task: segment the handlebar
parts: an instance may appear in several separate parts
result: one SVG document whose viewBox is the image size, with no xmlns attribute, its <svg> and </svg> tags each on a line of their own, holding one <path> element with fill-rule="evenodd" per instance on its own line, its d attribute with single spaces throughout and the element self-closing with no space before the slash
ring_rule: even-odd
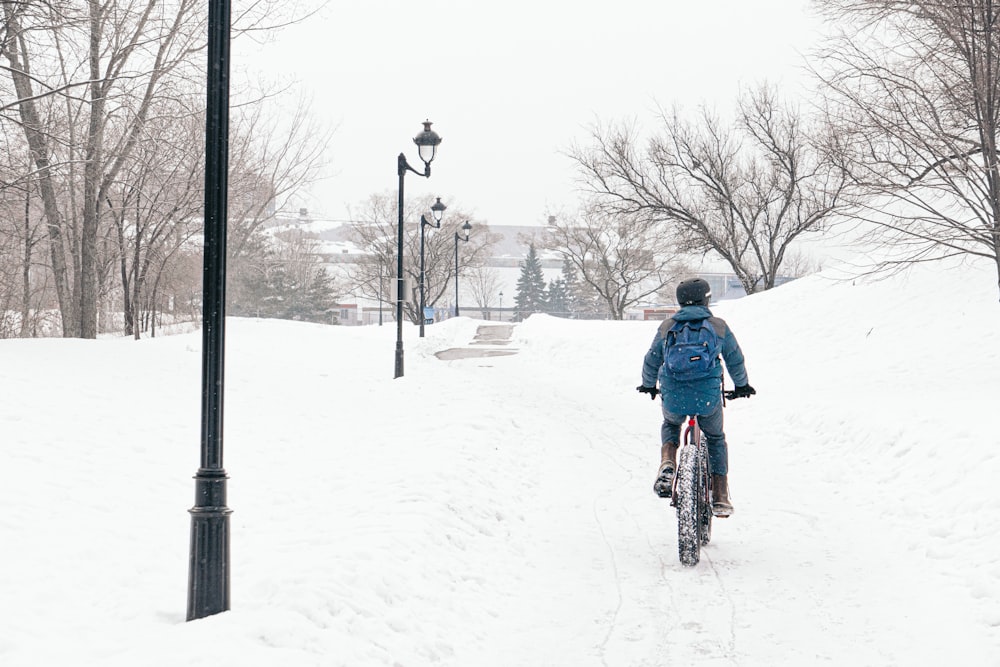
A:
<svg viewBox="0 0 1000 667">
<path fill-rule="evenodd" d="M 649 394 L 651 399 L 655 400 L 656 396 L 660 394 L 660 391 L 655 387 L 648 387 L 641 385 L 635 388 L 638 392 Z M 738 396 L 735 390 L 723 390 L 723 396 L 725 400 L 734 400 L 738 398 L 749 398 L 749 396 Z"/>
</svg>

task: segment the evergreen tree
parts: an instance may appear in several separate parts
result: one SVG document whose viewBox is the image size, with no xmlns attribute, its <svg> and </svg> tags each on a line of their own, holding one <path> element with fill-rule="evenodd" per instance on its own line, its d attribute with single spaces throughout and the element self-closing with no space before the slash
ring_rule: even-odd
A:
<svg viewBox="0 0 1000 667">
<path fill-rule="evenodd" d="M 279 317 L 286 319 L 326 323 L 336 323 L 336 297 L 332 278 L 320 265 L 308 268 L 310 275 L 306 275 L 302 283 L 293 285 L 289 290 L 289 297 L 284 313 Z"/>
<path fill-rule="evenodd" d="M 567 317 L 570 315 L 569 304 L 569 297 L 564 279 L 560 277 L 550 282 L 547 291 L 547 312 L 556 316 L 563 317 Z"/>
<path fill-rule="evenodd" d="M 594 295 L 588 291 L 588 285 L 579 280 L 577 270 L 570 258 L 564 256 L 561 271 L 561 276 L 564 284 L 566 303 L 566 312 L 573 318 L 592 313 L 597 309 L 594 303 Z"/>
<path fill-rule="evenodd" d="M 326 323 L 335 323 L 337 293 L 333 279 L 323 267 L 318 255 L 305 251 L 311 245 L 302 239 L 292 239 L 291 243 L 283 243 L 259 235 L 253 255 L 241 257 L 229 282 L 231 288 L 227 295 L 227 310 L 229 315 L 295 320 Z"/>
<path fill-rule="evenodd" d="M 546 311 L 545 283 L 540 260 L 533 244 L 531 244 L 525 260 L 521 266 L 521 272 L 516 286 L 517 290 L 515 298 L 515 320 L 519 321 L 524 319 L 533 313 Z"/>
</svg>

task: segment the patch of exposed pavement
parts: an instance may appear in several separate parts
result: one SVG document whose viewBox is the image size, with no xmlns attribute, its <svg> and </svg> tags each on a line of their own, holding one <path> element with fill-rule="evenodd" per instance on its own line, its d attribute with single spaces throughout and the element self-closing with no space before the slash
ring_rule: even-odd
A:
<svg viewBox="0 0 1000 667">
<path fill-rule="evenodd" d="M 517 349 L 495 349 L 499 346 L 509 345 L 511 341 L 514 325 L 502 324 L 500 325 L 482 325 L 477 328 L 476 334 L 469 347 L 451 348 L 434 353 L 436 357 L 443 360 L 505 356 L 516 354 Z M 485 349 L 488 345 L 489 349 Z"/>
</svg>

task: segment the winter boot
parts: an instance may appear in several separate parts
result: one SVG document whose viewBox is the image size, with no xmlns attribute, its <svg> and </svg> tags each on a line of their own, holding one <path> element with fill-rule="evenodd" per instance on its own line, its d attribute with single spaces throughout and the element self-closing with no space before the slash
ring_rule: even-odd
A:
<svg viewBox="0 0 1000 667">
<path fill-rule="evenodd" d="M 667 498 L 671 496 L 671 490 L 673 478 L 676 467 L 676 455 L 678 447 L 677 443 L 664 443 L 661 448 L 661 461 L 656 480 L 654 483 L 654 491 L 660 498 Z"/>
<path fill-rule="evenodd" d="M 734 509 L 729 497 L 729 493 L 727 475 L 722 475 L 712 474 L 712 512 L 714 517 L 725 518 L 733 514 Z"/>
</svg>

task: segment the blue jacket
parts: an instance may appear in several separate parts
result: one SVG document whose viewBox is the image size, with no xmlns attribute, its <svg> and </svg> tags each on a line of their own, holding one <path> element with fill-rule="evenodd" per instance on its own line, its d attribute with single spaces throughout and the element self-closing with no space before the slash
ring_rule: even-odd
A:
<svg viewBox="0 0 1000 667">
<path fill-rule="evenodd" d="M 666 334 L 676 322 L 707 319 L 714 329 L 721 342 L 722 358 L 735 386 L 743 386 L 748 384 L 743 355 L 734 335 L 725 321 L 713 315 L 706 306 L 684 306 L 675 314 L 660 325 L 652 344 L 645 356 L 642 373 L 642 385 L 649 387 L 656 386 L 658 380 L 665 409 L 669 412 L 680 415 L 709 415 L 717 408 L 721 400 L 721 388 L 723 377 L 722 363 L 717 358 L 711 376 L 703 379 L 685 382 L 674 382 L 665 375 L 663 365 Z"/>
</svg>

